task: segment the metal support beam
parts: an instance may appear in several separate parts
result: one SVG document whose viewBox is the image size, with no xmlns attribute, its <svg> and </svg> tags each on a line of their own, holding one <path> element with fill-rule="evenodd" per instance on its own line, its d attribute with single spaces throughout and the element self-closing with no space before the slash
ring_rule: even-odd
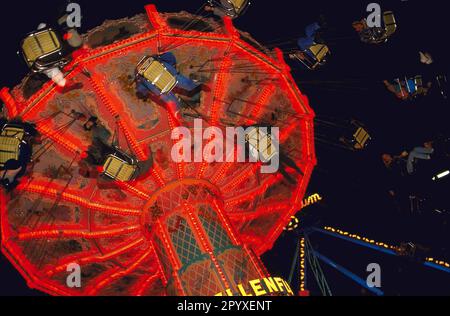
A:
<svg viewBox="0 0 450 316">
<path fill-rule="evenodd" d="M 399 255 L 396 251 L 365 242 L 363 241 L 348 237 L 322 229 L 318 228 L 311 228 L 311 232 L 317 232 L 333 237 L 346 241 L 362 246 L 368 248 L 393 256 L 399 257 Z M 422 263 L 424 266 L 432 268 L 443 272 L 450 273 L 450 268 L 445 267 L 441 265 L 435 264 L 435 263 L 426 261 Z"/>
<path fill-rule="evenodd" d="M 325 230 L 317 228 L 312 228 L 313 231 L 317 232 L 337 238 L 365 247 L 391 255 L 396 256 L 398 256 L 396 252 L 390 249 L 388 249 L 371 244 L 367 243 L 366 242 L 351 238 Z"/>
<path fill-rule="evenodd" d="M 318 285 L 323 296 L 333 296 L 329 286 L 324 274 L 321 268 L 320 263 L 306 233 L 304 236 L 305 240 L 305 244 L 306 258 L 307 258 Z"/>
<path fill-rule="evenodd" d="M 367 282 L 353 273 L 341 266 L 337 264 L 328 258 L 322 255 L 316 251 L 314 251 L 316 257 L 317 257 L 322 261 L 343 274 L 371 292 L 378 296 L 384 296 L 384 292 L 377 288 L 373 288 L 368 286 Z"/>
</svg>

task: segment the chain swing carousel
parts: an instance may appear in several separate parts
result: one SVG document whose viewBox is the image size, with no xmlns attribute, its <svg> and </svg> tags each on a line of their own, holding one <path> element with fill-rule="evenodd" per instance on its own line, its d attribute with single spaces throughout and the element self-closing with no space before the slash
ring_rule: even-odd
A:
<svg viewBox="0 0 450 316">
<path fill-rule="evenodd" d="M 305 96 L 299 91 L 279 50 L 267 50 L 249 35 L 234 28 L 229 17 L 219 21 L 187 13 L 158 13 L 154 5 L 147 5 L 145 14 L 131 18 L 107 22 L 83 35 L 84 45 L 66 55 L 62 53 L 63 42 L 53 30 L 42 31 L 22 49 L 30 67 L 40 65 L 47 70 L 57 68 L 64 74 L 64 83 L 46 80 L 33 74 L 12 90 L 3 87 L 0 93 L 4 106 L 0 142 L 0 171 L 3 176 L 0 196 L 2 252 L 21 273 L 31 287 L 53 295 L 293 295 L 289 285 L 266 270 L 259 257 L 270 248 L 299 208 L 316 161 L 314 148 L 313 113 Z M 175 163 L 170 158 L 172 145 L 171 133 L 178 125 L 193 129 L 195 118 L 202 118 L 205 126 L 274 126 L 280 129 L 281 172 L 266 175 L 260 172 L 261 164 L 247 163 Z M 82 271 L 82 288 L 69 288 L 66 282 L 68 264 L 77 263 Z M 148 85 L 148 94 L 138 88 L 137 72 L 155 86 Z M 147 56 L 154 56 L 157 63 L 142 70 L 140 62 Z M 195 84 L 193 91 L 183 91 L 177 83 L 190 81 Z M 172 55 L 169 67 L 157 59 L 167 53 Z M 177 102 L 179 116 L 173 110 L 173 100 Z M 158 94 L 151 90 L 161 88 Z"/>
</svg>

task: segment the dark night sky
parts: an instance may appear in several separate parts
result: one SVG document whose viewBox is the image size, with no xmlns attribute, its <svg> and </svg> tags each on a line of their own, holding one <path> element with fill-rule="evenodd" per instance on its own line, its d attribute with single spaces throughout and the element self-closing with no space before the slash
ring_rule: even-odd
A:
<svg viewBox="0 0 450 316">
<path fill-rule="evenodd" d="M 320 192 L 325 198 L 324 203 L 306 210 L 305 223 L 314 223 L 321 226 L 328 225 L 396 245 L 403 241 L 414 241 L 431 249 L 430 255 L 450 261 L 448 216 L 438 216 L 429 211 L 413 216 L 406 211 L 399 212 L 387 196 L 383 165 L 380 158 L 383 153 L 399 154 L 435 137 L 441 133 L 450 135 L 448 120 L 449 104 L 438 97 L 436 89 L 428 98 L 414 102 L 400 103 L 383 88 L 382 80 L 422 74 L 429 80 L 438 73 L 447 73 L 448 67 L 448 19 L 444 5 L 446 1 L 436 0 L 422 1 L 378 0 L 384 10 L 394 10 L 400 29 L 386 45 L 372 46 L 361 43 L 352 30 L 351 23 L 366 15 L 365 8 L 370 1 L 307 1 L 277 0 L 272 8 L 271 1 L 255 0 L 247 14 L 234 22 L 237 27 L 252 34 L 260 43 L 289 42 L 302 35 L 305 26 L 317 20 L 320 13 L 325 16 L 330 28 L 324 37 L 329 42 L 333 55 L 326 67 L 313 73 L 292 64 L 294 75 L 299 82 L 300 89 L 307 95 L 319 119 L 330 118 L 334 120 L 357 119 L 368 125 L 374 139 L 370 148 L 362 153 L 353 153 L 317 144 L 319 165 L 315 172 L 309 189 L 310 193 Z M 367 249 L 319 235 L 312 235 L 311 239 L 316 249 L 363 278 L 368 263 L 376 262 L 382 266 L 384 292 L 389 295 L 450 295 L 450 275 L 438 272 L 395 258 L 376 253 Z M 3 14 L 0 24 L 2 47 L 0 51 L 1 86 L 15 86 L 28 70 L 16 54 L 20 39 L 42 22 L 53 20 L 59 7 L 64 7 L 65 1 L 10 1 L 2 4 Z M 96 26 L 106 19 L 116 19 L 141 13 L 147 0 L 119 1 L 79 1 L 83 11 L 83 31 Z M 450 188 L 448 180 L 435 187 L 431 182 L 430 171 L 444 166 L 445 161 L 434 161 L 420 166 L 423 171 L 416 179 L 411 180 L 411 187 L 431 197 L 430 206 L 450 209 L 447 197 Z M 295 235 L 283 235 L 272 251 L 262 258 L 274 275 L 287 277 L 296 241 Z M 40 293 L 29 290 L 21 277 L 4 258 L 0 255 L 0 295 L 35 295 Z M 331 288 L 335 295 L 364 295 L 359 287 L 335 271 L 323 266 Z M 204 0 L 153 0 L 160 11 L 197 11 Z M 418 50 L 430 51 L 436 62 L 431 66 L 422 66 L 418 60 Z M 311 84 L 311 81 L 338 81 L 334 84 Z M 311 290 L 316 294 L 315 282 L 310 278 Z M 283 48 L 293 48 L 294 42 L 284 44 Z"/>
</svg>

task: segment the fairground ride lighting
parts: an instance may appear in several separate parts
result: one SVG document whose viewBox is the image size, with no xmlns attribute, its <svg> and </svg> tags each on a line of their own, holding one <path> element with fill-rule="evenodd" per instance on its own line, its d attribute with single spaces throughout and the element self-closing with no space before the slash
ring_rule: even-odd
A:
<svg viewBox="0 0 450 316">
<path fill-rule="evenodd" d="M 269 50 L 235 28 L 228 17 L 221 22 L 184 13 L 159 13 L 154 5 L 146 5 L 145 14 L 135 18 L 108 22 L 84 35 L 86 46 L 74 52 L 65 70 L 67 82 L 78 89 L 63 92 L 51 80 L 30 92 L 22 84 L 12 89 L 0 88 L 0 98 L 5 105 L 6 119 L 34 125 L 45 144 L 32 144 L 33 154 L 40 153 L 13 190 L 7 191 L 0 187 L 0 231 L 1 251 L 24 277 L 30 287 L 52 295 L 77 296 L 213 296 L 220 292 L 224 295 L 292 295 L 284 281 L 269 274 L 259 256 L 272 248 L 290 220 L 302 207 L 302 201 L 316 162 L 314 139 L 314 115 L 307 98 L 299 90 L 280 49 Z M 170 158 L 174 142 L 170 137 L 174 128 L 185 127 L 195 132 L 195 117 L 201 117 L 223 132 L 229 126 L 263 126 L 276 112 L 289 114 L 278 117 L 273 127 L 280 127 L 280 147 L 302 172 L 285 168 L 291 182 L 280 171 L 273 174 L 262 174 L 261 164 L 229 162 L 211 163 L 205 161 L 177 162 Z M 187 77 L 195 75 L 205 86 L 196 98 L 186 96 L 196 109 L 183 108 L 183 118 L 179 120 L 169 111 L 171 104 L 151 98 L 139 98 L 138 87 L 132 77 L 142 56 L 157 56 L 169 52 L 174 55 L 180 71 Z M 124 182 L 103 177 L 103 153 L 100 165 L 90 160 L 96 136 L 83 128 L 94 113 L 106 147 L 116 146 L 143 164 L 135 180 Z M 81 287 L 70 287 L 67 282 L 73 276 L 66 270 L 73 262 L 80 267 Z M 102 39 L 123 24 L 130 36 L 113 42 Z M 74 111 L 84 117 L 77 120 L 61 115 L 67 111 Z M 196 21 L 197 27 L 180 28 L 186 21 Z M 308 205 L 320 200 L 317 196 L 307 201 Z"/>
</svg>

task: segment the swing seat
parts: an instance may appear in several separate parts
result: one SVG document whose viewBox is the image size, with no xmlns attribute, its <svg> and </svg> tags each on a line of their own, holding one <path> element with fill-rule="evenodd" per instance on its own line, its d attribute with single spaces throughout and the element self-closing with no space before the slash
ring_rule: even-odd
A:
<svg viewBox="0 0 450 316">
<path fill-rule="evenodd" d="M 137 169 L 138 169 L 136 161 L 122 152 L 116 151 L 116 153 L 112 154 L 107 157 L 103 167 L 103 175 L 113 180 L 123 182 L 127 182 L 133 180 L 136 174 Z"/>
<path fill-rule="evenodd" d="M 311 46 L 308 51 L 315 57 L 313 57 L 305 51 L 298 51 L 297 53 L 290 55 L 292 59 L 295 59 L 300 62 L 306 67 L 311 70 L 315 70 L 317 68 L 325 65 L 327 61 L 327 58 L 331 53 L 328 46 L 323 44 L 316 44 Z"/>
<path fill-rule="evenodd" d="M 413 87 L 411 87 L 408 83 L 408 78 L 406 78 L 403 80 L 399 78 L 398 78 L 394 80 L 396 84 L 397 96 L 398 97 L 403 100 L 407 100 L 411 97 L 412 91 L 412 89 L 415 89 L 415 83 Z"/>
<path fill-rule="evenodd" d="M 20 147 L 20 140 L 14 137 L 0 136 L 0 168 L 4 168 L 7 162 L 11 160 L 17 160 L 19 159 Z"/>
<path fill-rule="evenodd" d="M 384 23 L 385 35 L 386 39 L 387 39 L 393 35 L 396 32 L 397 28 L 397 24 L 395 16 L 393 12 L 391 11 L 387 11 L 383 13 L 383 19 Z"/>
<path fill-rule="evenodd" d="M 250 152 L 255 156 L 258 155 L 258 157 L 262 162 L 266 163 L 272 160 L 278 153 L 277 149 L 273 146 L 272 141 L 272 137 L 270 133 L 266 133 L 262 132 L 259 128 L 255 127 L 246 135 L 246 140 L 250 148 Z"/>
<path fill-rule="evenodd" d="M 62 67 L 67 64 L 67 60 L 63 58 L 63 46 L 61 41 L 53 29 L 49 28 L 31 33 L 21 42 L 21 53 L 26 63 L 33 72 L 41 72 L 56 67 Z"/>
<path fill-rule="evenodd" d="M 409 94 L 415 94 L 417 91 L 417 87 L 416 82 L 414 78 L 405 78 L 405 83 L 407 90 Z"/>
<path fill-rule="evenodd" d="M 20 145 L 24 142 L 23 140 L 26 133 L 24 129 L 10 125 L 5 125 L 2 130 L 0 134 L 0 168 L 4 168 L 7 162 L 11 160 L 15 160 L 18 161 L 20 156 Z"/>
<path fill-rule="evenodd" d="M 418 76 L 407 78 L 409 77 L 405 77 L 405 81 L 404 81 L 408 94 L 413 97 L 416 97 L 420 95 L 424 94 L 425 91 L 423 83 L 423 79 L 421 75 L 416 75 Z M 401 88 L 401 84 L 400 82 L 400 86 Z"/>
<path fill-rule="evenodd" d="M 331 53 L 331 52 L 328 46 L 323 44 L 315 44 L 308 49 L 311 55 L 305 52 L 298 52 L 303 55 L 298 57 L 298 53 L 294 55 L 296 59 L 306 66 L 309 70 L 314 70 L 318 67 L 323 66 L 327 62 L 327 58 Z"/>
<path fill-rule="evenodd" d="M 423 94 L 425 92 L 423 84 L 423 79 L 421 75 L 419 75 L 414 78 L 414 82 L 416 87 L 416 93 L 419 94 Z"/>
<path fill-rule="evenodd" d="M 227 15 L 233 18 L 244 14 L 248 8 L 251 2 L 248 0 L 208 0 L 209 5 L 213 7 L 218 7 L 222 9 L 223 11 L 227 13 Z"/>
<path fill-rule="evenodd" d="M 367 147 L 368 143 L 371 139 L 370 135 L 367 130 L 362 127 L 359 127 L 353 136 L 354 142 L 354 149 L 357 150 L 361 150 Z"/>
<path fill-rule="evenodd" d="M 361 39 L 363 42 L 367 42 L 373 44 L 379 44 L 384 43 L 396 32 L 397 28 L 397 24 L 395 16 L 392 11 L 387 11 L 383 13 L 383 21 L 384 27 L 378 27 L 366 28 L 365 31 L 360 32 Z"/>
<path fill-rule="evenodd" d="M 170 93 L 174 89 L 178 82 L 176 78 L 176 74 L 172 74 L 164 65 L 163 63 L 152 57 L 146 55 L 139 63 L 137 67 L 137 74 L 149 83 L 157 88 L 161 95 Z"/>
<path fill-rule="evenodd" d="M 349 126 L 345 126 L 339 139 L 341 143 L 343 143 L 347 149 L 354 151 L 360 151 L 366 149 L 372 139 L 367 129 L 364 124 L 356 120 L 351 120 Z"/>
</svg>

